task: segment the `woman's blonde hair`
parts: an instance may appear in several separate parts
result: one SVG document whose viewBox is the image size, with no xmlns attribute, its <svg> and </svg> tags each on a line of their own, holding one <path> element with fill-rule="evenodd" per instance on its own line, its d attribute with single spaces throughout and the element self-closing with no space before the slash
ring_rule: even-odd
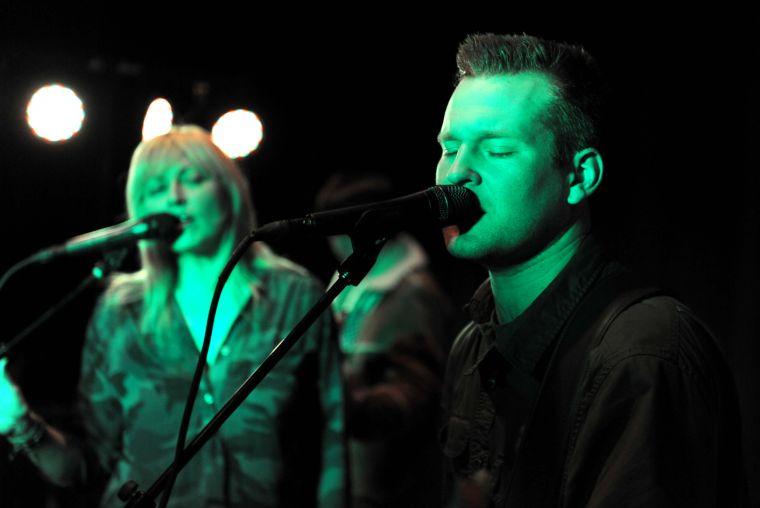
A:
<svg viewBox="0 0 760 508">
<path fill-rule="evenodd" d="M 146 182 L 151 176 L 163 171 L 170 165 L 179 161 L 205 172 L 219 184 L 221 191 L 222 207 L 226 209 L 229 222 L 226 226 L 232 232 L 235 245 L 244 239 L 257 225 L 247 182 L 237 164 L 223 153 L 213 142 L 208 132 L 195 125 L 183 125 L 174 127 L 166 134 L 141 142 L 134 151 L 130 165 L 126 188 L 126 204 L 130 218 L 138 218 L 147 214 L 143 207 Z M 139 247 L 142 267 L 138 272 L 115 277 L 111 284 L 109 293 L 114 297 L 112 303 L 119 305 L 139 298 L 143 304 L 141 328 L 144 333 L 157 332 L 168 326 L 170 303 L 176 283 L 177 275 L 176 256 L 167 244 L 160 242 L 141 242 Z M 298 266 L 274 254 L 265 244 L 258 242 L 253 244 L 239 265 L 250 278 L 255 289 L 261 269 L 279 267 L 304 272 Z"/>
</svg>

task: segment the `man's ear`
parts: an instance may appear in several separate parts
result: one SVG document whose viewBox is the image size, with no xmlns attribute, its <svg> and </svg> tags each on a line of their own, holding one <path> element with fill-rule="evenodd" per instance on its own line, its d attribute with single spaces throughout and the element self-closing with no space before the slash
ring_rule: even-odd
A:
<svg viewBox="0 0 760 508">
<path fill-rule="evenodd" d="M 572 171 L 568 176 L 568 181 L 569 185 L 567 198 L 567 202 L 571 205 L 577 205 L 590 196 L 594 192 L 601 182 L 603 174 L 603 160 L 601 155 L 595 148 L 586 148 L 575 153 L 572 163 Z"/>
</svg>

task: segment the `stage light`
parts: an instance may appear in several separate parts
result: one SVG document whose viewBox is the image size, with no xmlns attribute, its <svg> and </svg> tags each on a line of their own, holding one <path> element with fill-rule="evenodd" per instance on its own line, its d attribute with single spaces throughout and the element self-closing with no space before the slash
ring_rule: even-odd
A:
<svg viewBox="0 0 760 508">
<path fill-rule="evenodd" d="M 257 148 L 263 137 L 263 129 L 261 121 L 253 112 L 240 109 L 226 113 L 219 118 L 212 128 L 211 134 L 213 142 L 230 158 L 238 158 L 247 156 Z"/>
<path fill-rule="evenodd" d="M 148 140 L 161 135 L 168 133 L 172 127 L 173 115 L 171 104 L 165 98 L 157 98 L 151 102 L 146 112 L 142 129 L 142 136 L 143 140 Z"/>
<path fill-rule="evenodd" d="M 69 139 L 81 129 L 85 115 L 83 103 L 73 90 L 58 84 L 53 84 L 41 88 L 34 93 L 30 100 L 26 110 L 28 124 L 36 135 L 50 142 L 57 142 Z"/>
</svg>

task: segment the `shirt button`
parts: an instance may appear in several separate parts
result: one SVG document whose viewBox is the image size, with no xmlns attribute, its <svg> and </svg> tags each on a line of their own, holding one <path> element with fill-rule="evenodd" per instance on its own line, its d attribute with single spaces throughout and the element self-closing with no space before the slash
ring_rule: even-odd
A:
<svg viewBox="0 0 760 508">
<path fill-rule="evenodd" d="M 230 354 L 230 348 L 226 346 L 225 346 L 221 348 L 220 353 L 221 355 L 226 357 L 227 356 Z"/>
<path fill-rule="evenodd" d="M 492 377 L 487 380 L 486 385 L 487 389 L 492 390 L 496 388 L 496 379 Z"/>
<path fill-rule="evenodd" d="M 205 393 L 203 396 L 203 398 L 204 402 L 210 405 L 213 404 L 214 400 L 212 395 L 209 393 Z"/>
</svg>

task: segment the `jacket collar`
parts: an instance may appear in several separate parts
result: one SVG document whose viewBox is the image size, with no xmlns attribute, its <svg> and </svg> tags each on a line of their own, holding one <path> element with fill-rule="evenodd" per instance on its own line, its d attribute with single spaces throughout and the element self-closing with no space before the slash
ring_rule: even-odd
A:
<svg viewBox="0 0 760 508">
<path fill-rule="evenodd" d="M 589 235 L 584 240 L 576 254 L 562 271 L 523 313 L 510 323 L 500 324 L 496 316 L 495 304 L 489 280 L 485 281 L 476 291 L 467 307 L 473 321 L 479 325 L 484 333 L 493 333 L 495 349 L 513 366 L 524 372 L 540 378 L 539 363 L 583 297 L 602 271 L 606 260 L 603 250 L 593 236 Z"/>
</svg>

